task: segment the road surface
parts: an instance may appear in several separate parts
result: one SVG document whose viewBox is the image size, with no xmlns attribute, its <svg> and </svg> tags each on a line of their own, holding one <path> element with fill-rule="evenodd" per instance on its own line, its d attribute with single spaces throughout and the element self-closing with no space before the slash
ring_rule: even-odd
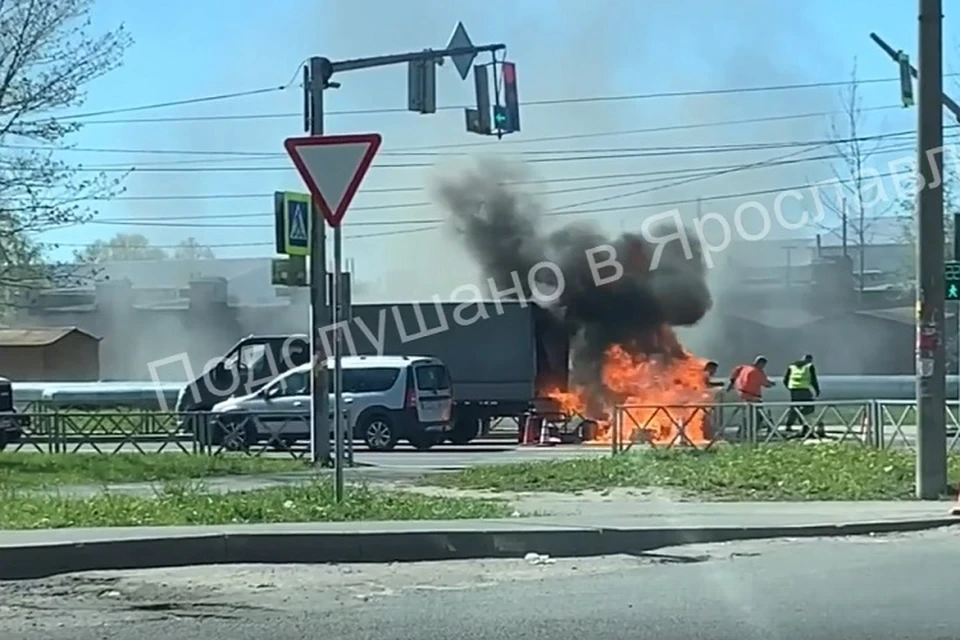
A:
<svg viewBox="0 0 960 640">
<path fill-rule="evenodd" d="M 563 640 L 657 640 L 673 638 L 688 640 L 945 640 L 960 637 L 956 604 L 960 551 L 955 532 L 938 531 L 886 537 L 754 542 L 690 546 L 664 550 L 660 555 L 570 560 L 539 564 L 522 559 L 490 561 L 381 565 L 213 567 L 71 575 L 40 581 L 3 584 L 0 602 L 0 636 L 6 640 L 207 640 L 220 637 L 235 640 L 314 640 L 321 637 L 342 640 Z"/>
</svg>

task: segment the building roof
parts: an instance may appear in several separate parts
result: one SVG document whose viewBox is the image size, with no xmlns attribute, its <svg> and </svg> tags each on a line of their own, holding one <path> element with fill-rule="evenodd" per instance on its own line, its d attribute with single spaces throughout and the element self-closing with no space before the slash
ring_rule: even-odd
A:
<svg viewBox="0 0 960 640">
<path fill-rule="evenodd" d="M 100 339 L 76 327 L 47 327 L 45 328 L 0 328 L 0 346 L 14 347 L 47 346 L 57 342 L 71 333 L 76 332 L 95 340 Z"/>
</svg>

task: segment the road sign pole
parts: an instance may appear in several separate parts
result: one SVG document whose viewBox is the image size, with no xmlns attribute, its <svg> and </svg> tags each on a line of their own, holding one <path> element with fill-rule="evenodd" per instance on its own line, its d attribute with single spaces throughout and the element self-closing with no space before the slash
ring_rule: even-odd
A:
<svg viewBox="0 0 960 640">
<path fill-rule="evenodd" d="M 920 187 L 917 196 L 917 247 L 918 255 L 917 294 L 919 311 L 918 326 L 917 416 L 918 432 L 916 475 L 916 492 L 919 499 L 938 500 L 947 488 L 945 413 L 946 409 L 944 327 L 945 289 L 944 264 L 943 173 L 942 26 L 942 0 L 919 0 L 918 117 L 918 176 Z"/>
<path fill-rule="evenodd" d="M 321 215 L 316 215 L 310 227 L 311 243 L 310 268 L 310 298 L 311 354 L 314 362 L 311 379 L 312 392 L 311 413 L 311 461 L 315 464 L 328 464 L 330 457 L 330 429 L 326 356 L 320 334 L 329 323 L 331 310 L 327 304 L 326 281 L 326 240 L 325 225 L 320 223 Z M 322 68 L 323 58 L 310 58 L 310 83 L 306 105 L 310 135 L 323 135 L 323 97 L 324 85 Z M 314 209 L 319 205 L 314 198 Z"/>
<path fill-rule="evenodd" d="M 334 261 L 333 292 L 332 301 L 334 373 L 334 452 L 335 498 L 336 502 L 342 502 L 344 490 L 344 439 L 342 381 L 342 344 L 340 324 L 343 319 L 342 314 L 343 289 L 342 284 L 342 243 L 341 224 L 333 227 Z"/>
<path fill-rule="evenodd" d="M 333 425 L 335 493 L 338 501 L 343 499 L 344 430 L 343 425 L 342 372 L 342 334 L 345 317 L 342 264 L 342 246 L 341 223 L 382 142 L 380 134 L 318 135 L 285 139 L 284 145 L 291 159 L 309 190 L 318 214 L 312 228 L 323 227 L 321 216 L 334 231 L 334 266 L 327 320 L 333 321 L 316 328 L 315 347 L 318 351 L 321 339 L 326 346 L 326 335 L 318 333 L 320 328 L 326 328 L 326 334 L 333 338 L 331 347 L 333 363 Z M 324 365 L 316 369 L 313 407 L 324 407 L 323 415 L 314 412 L 314 425 L 328 424 L 329 404 Z M 317 452 L 321 443 L 326 443 L 326 451 L 329 456 L 330 431 L 329 427 L 321 433 L 314 430 L 313 435 Z M 322 252 L 317 252 L 317 262 L 312 265 L 313 273 L 320 276 L 325 284 L 325 263 L 319 261 Z M 318 287 L 315 291 L 325 295 L 325 290 Z M 315 301 L 319 306 L 326 298 Z M 323 386 L 318 385 L 323 377 Z"/>
</svg>

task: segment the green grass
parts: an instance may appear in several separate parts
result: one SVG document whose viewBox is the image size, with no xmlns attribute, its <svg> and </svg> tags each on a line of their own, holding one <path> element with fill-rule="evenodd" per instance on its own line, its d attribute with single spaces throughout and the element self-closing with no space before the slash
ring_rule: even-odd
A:
<svg viewBox="0 0 960 640">
<path fill-rule="evenodd" d="M 348 486 L 343 504 L 336 504 L 331 482 L 309 484 L 213 495 L 204 492 L 202 487 L 184 483 L 168 486 L 154 497 L 144 497 L 114 494 L 103 494 L 86 499 L 10 491 L 0 495 L 0 529 L 25 529 L 81 527 L 200 525 L 300 522 L 329 522 L 375 520 L 439 520 L 505 517 L 511 513 L 510 507 L 502 501 L 465 498 L 447 498 Z"/>
<path fill-rule="evenodd" d="M 699 498 L 718 500 L 887 500 L 911 498 L 914 492 L 914 454 L 898 450 L 880 450 L 852 445 L 813 445 L 788 444 L 762 447 L 723 447 L 709 451 L 663 450 L 637 452 L 612 457 L 476 467 L 453 473 L 431 476 L 422 481 L 427 484 L 459 488 L 522 491 L 572 492 L 620 487 L 668 487 Z M 950 458 L 950 479 L 954 484 L 960 477 L 960 455 Z"/>
<path fill-rule="evenodd" d="M 307 469 L 306 463 L 289 459 L 277 459 L 236 455 L 197 455 L 174 453 L 158 453 L 148 454 L 120 453 L 113 455 L 102 455 L 91 453 L 53 454 L 0 452 L 0 490 L 15 488 L 43 488 L 52 486 L 164 481 L 208 477 L 296 471 Z"/>
</svg>

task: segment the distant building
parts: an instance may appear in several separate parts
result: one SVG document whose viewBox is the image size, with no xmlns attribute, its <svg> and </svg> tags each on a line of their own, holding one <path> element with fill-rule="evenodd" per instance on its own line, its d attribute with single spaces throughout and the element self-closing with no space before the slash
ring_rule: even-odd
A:
<svg viewBox="0 0 960 640">
<path fill-rule="evenodd" d="M 96 381 L 100 379 L 99 338 L 75 327 L 46 327 L 42 328 L 0 328 L 0 376 L 16 381 L 62 381 L 77 382 Z"/>
</svg>

